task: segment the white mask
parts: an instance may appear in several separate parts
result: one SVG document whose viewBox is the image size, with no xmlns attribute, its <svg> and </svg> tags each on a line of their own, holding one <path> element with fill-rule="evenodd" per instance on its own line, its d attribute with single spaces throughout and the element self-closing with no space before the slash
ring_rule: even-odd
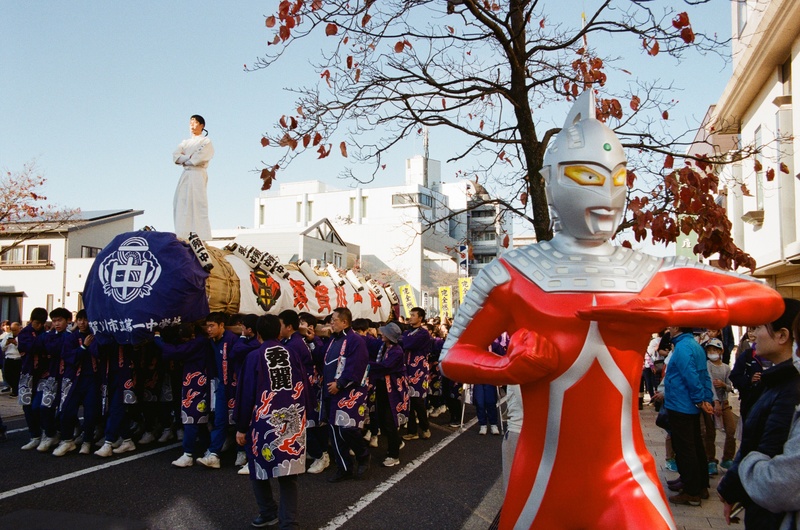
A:
<svg viewBox="0 0 800 530">
<path fill-rule="evenodd" d="M 720 359 L 720 355 L 718 354 L 708 354 L 707 357 L 709 361 L 715 362 L 719 360 Z"/>
</svg>

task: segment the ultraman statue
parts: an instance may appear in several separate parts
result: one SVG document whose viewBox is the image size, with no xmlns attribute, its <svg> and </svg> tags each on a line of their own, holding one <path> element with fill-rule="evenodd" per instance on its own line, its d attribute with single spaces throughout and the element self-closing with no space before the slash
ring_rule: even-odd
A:
<svg viewBox="0 0 800 530">
<path fill-rule="evenodd" d="M 499 523 L 502 529 L 603 528 L 658 528 L 676 528 L 659 481 L 655 462 L 645 445 L 640 424 L 637 398 L 644 353 L 652 332 L 671 326 L 721 328 L 729 324 L 755 325 L 774 320 L 783 312 L 783 301 L 776 291 L 749 278 L 679 258 L 657 258 L 610 243 L 621 221 L 626 198 L 626 158 L 621 144 L 612 130 L 596 119 L 593 92 L 587 91 L 578 99 L 545 157 L 542 175 L 546 182 L 548 203 L 557 222 L 555 238 L 506 253 L 480 272 L 459 311 L 440 357 L 442 371 L 449 379 L 477 384 L 521 384 L 524 418 Z M 489 352 L 489 344 L 506 330 L 512 337 L 505 357 Z"/>
</svg>

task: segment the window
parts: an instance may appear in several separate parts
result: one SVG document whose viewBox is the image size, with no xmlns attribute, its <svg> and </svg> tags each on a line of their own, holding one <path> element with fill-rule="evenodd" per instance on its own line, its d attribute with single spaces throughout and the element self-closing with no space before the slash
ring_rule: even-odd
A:
<svg viewBox="0 0 800 530">
<path fill-rule="evenodd" d="M 356 198 L 354 197 L 350 197 L 349 200 L 349 216 L 351 219 L 355 219 L 356 215 L 355 208 L 356 202 Z"/>
<path fill-rule="evenodd" d="M 333 256 L 333 265 L 338 268 L 343 268 L 342 262 L 343 258 L 342 254 L 334 251 Z"/>
<path fill-rule="evenodd" d="M 313 218 L 313 201 L 307 201 L 306 219 L 304 220 L 307 222 L 311 222 Z"/>
<path fill-rule="evenodd" d="M 361 200 L 361 217 L 366 219 L 367 215 L 367 197 L 362 195 Z"/>
<path fill-rule="evenodd" d="M 495 217 L 495 211 L 493 210 L 472 210 L 471 214 L 473 218 L 488 218 Z"/>
<path fill-rule="evenodd" d="M 262 226 L 265 224 L 265 205 L 261 204 L 259 207 L 259 225 Z"/>
<path fill-rule="evenodd" d="M 496 236 L 495 232 L 491 231 L 485 232 L 473 232 L 471 239 L 475 242 L 486 241 L 496 241 Z"/>
<path fill-rule="evenodd" d="M 93 258 L 97 256 L 102 249 L 97 247 L 81 246 L 81 258 Z"/>
<path fill-rule="evenodd" d="M 416 193 L 409 194 L 394 194 L 392 198 L 392 205 L 419 205 L 429 207 L 434 207 L 434 199 L 429 195 Z"/>
<path fill-rule="evenodd" d="M 20 265 L 24 263 L 24 246 L 21 245 L 13 248 L 5 247 L 2 248 L 2 253 L 0 256 L 0 263 L 7 264 L 18 264 Z"/>
<path fill-rule="evenodd" d="M 6 265 L 33 266 L 50 265 L 50 245 L 30 244 L 32 245 L 20 245 L 3 252 L 0 258 L 0 264 Z M 5 249 L 10 247 L 2 247 Z"/>
<path fill-rule="evenodd" d="M 756 181 L 756 190 L 755 188 L 757 210 L 763 211 L 764 207 L 763 167 L 763 143 L 761 127 L 760 126 L 755 130 L 754 141 L 754 147 L 756 150 L 755 158 L 756 162 L 756 167 L 760 167 L 762 169 L 757 170 L 755 175 Z"/>
<path fill-rule="evenodd" d="M 299 223 L 302 221 L 302 202 L 297 202 L 296 205 L 296 222 Z"/>
</svg>

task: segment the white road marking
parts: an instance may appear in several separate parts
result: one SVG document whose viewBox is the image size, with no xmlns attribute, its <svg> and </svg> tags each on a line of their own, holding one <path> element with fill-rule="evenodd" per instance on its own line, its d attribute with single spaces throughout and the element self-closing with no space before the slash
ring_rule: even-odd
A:
<svg viewBox="0 0 800 530">
<path fill-rule="evenodd" d="M 180 447 L 182 443 L 177 443 L 115 460 L 102 464 L 70 473 L 4 492 L 0 492 L 0 500 L 8 498 L 78 477 L 146 457 Z"/>
<path fill-rule="evenodd" d="M 436 445 L 405 466 L 397 473 L 371 491 L 354 504 L 347 508 L 328 523 L 321 530 L 337 530 L 354 516 L 403 479 L 457 438 L 457 437 L 477 423 L 477 417 L 471 420 L 464 424 L 464 430 L 459 430 L 451 434 Z"/>
</svg>

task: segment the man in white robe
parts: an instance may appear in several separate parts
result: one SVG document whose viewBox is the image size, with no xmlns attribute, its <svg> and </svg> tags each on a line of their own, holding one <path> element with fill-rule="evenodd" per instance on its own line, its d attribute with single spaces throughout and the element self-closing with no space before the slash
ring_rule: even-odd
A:
<svg viewBox="0 0 800 530">
<path fill-rule="evenodd" d="M 207 134 L 203 134 L 205 122 L 201 116 L 195 115 L 190 118 L 191 137 L 181 142 L 173 154 L 174 163 L 184 168 L 175 193 L 173 204 L 175 231 L 176 236 L 183 239 L 188 239 L 190 232 L 195 232 L 203 241 L 211 239 L 211 228 L 208 214 L 207 185 L 208 176 L 206 169 L 214 153 L 213 145 Z"/>
</svg>

